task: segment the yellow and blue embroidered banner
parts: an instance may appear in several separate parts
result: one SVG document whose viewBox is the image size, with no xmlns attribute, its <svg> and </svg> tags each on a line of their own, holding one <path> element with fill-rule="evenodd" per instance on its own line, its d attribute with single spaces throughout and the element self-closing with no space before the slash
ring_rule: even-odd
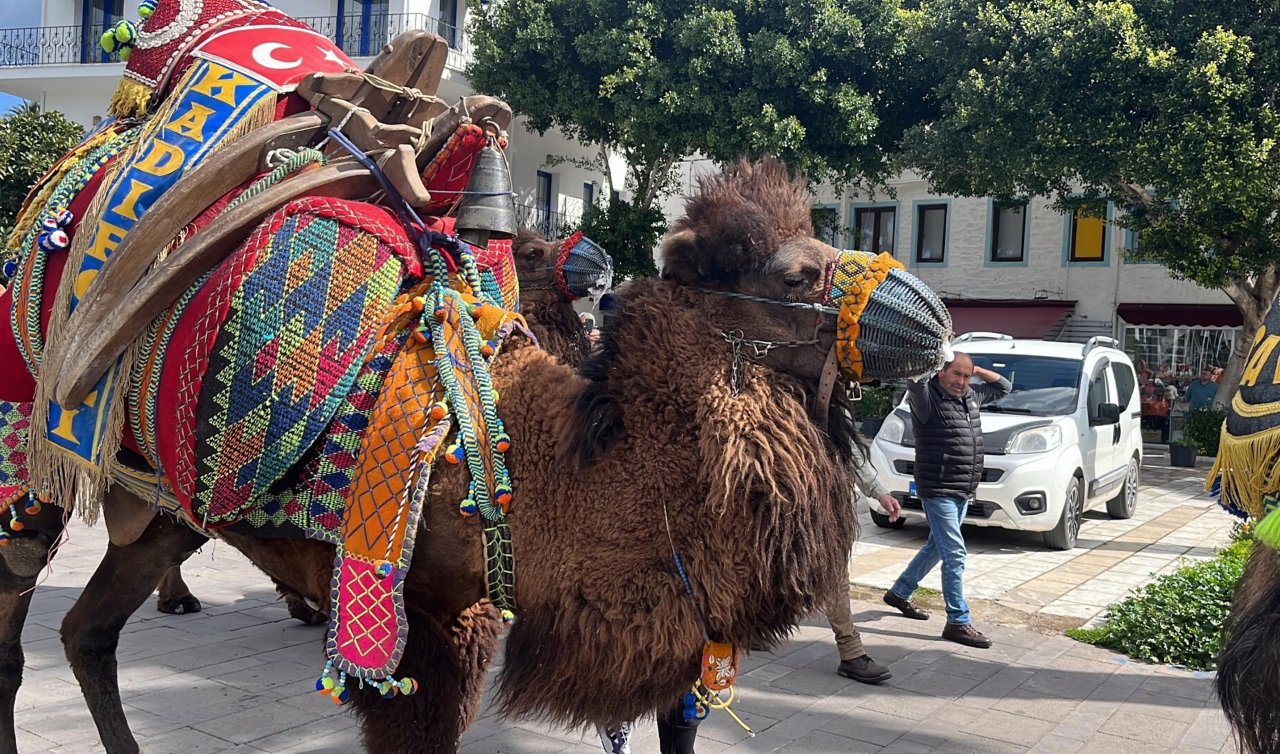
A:
<svg viewBox="0 0 1280 754">
<path fill-rule="evenodd" d="M 120 243 L 148 209 L 187 172 L 225 142 L 274 117 L 276 89 L 268 83 L 217 62 L 200 60 L 191 68 L 164 108 L 154 116 L 134 149 L 102 190 L 108 194 L 97 217 L 86 218 L 87 227 L 81 227 L 78 233 L 92 233 L 91 240 L 76 270 L 69 309 L 73 311 Z M 50 400 L 45 433 L 49 443 L 94 468 L 101 467 L 107 418 L 117 397 L 121 368 L 119 362 L 103 376 L 81 406 L 63 407 Z"/>
</svg>

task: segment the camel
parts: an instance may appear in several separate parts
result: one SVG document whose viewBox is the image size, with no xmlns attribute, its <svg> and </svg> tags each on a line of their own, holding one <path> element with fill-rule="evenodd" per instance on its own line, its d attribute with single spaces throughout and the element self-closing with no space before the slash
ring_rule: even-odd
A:
<svg viewBox="0 0 1280 754">
<path fill-rule="evenodd" d="M 820 304 L 836 250 L 813 238 L 806 187 L 773 161 L 738 165 L 705 181 L 662 248 L 663 277 L 625 285 L 600 348 L 577 372 L 541 350 L 513 341 L 491 368 L 503 420 L 513 443 L 506 458 L 517 493 L 510 520 L 515 555 L 517 619 L 510 628 L 497 701 L 508 715 L 540 717 L 570 726 L 611 725 L 666 709 L 697 675 L 705 621 L 712 638 L 740 645 L 780 639 L 827 594 L 847 558 L 857 524 L 849 501 L 851 420 L 841 390 L 824 416 L 809 413 L 836 324 L 794 304 Z M 464 468 L 440 463 L 434 474 L 406 587 L 409 645 L 395 674 L 420 679 L 419 692 L 384 700 L 373 688 L 350 689 L 367 750 L 426 754 L 457 751 L 459 736 L 474 718 L 501 622 L 486 597 L 481 538 L 456 512 L 467 486 Z M 115 648 L 120 629 L 170 567 L 181 564 L 204 538 L 168 515 L 159 515 L 132 545 L 113 545 L 61 627 L 64 645 L 108 753 L 139 751 L 122 710 L 115 673 Z M 266 539 L 228 528 L 220 536 L 276 581 L 318 605 L 327 596 L 332 574 L 333 546 L 307 540 Z M 36 573 L 0 573 L 0 671 L 0 701 L 10 713 L 0 717 L 0 752 L 14 751 L 12 709 L 21 674 L 20 634 Z M 731 332 L 778 346 L 757 359 L 743 359 L 725 338 Z M 120 504 L 141 504 L 118 485 L 108 494 Z M 688 596 L 672 560 L 678 553 L 693 592 Z M 34 547 L 49 544 L 34 536 L 14 543 Z"/>
<path fill-rule="evenodd" d="M 521 311 L 539 346 L 570 367 L 577 368 L 589 353 L 590 346 L 572 304 L 580 296 L 555 284 L 557 272 L 568 259 L 559 259 L 559 244 L 544 238 L 534 230 L 522 227 L 511 244 L 520 290 Z M 190 614 L 200 612 L 202 605 L 183 580 L 180 566 L 174 566 L 165 572 L 157 589 L 156 610 L 170 614 Z M 307 625 L 323 625 L 328 619 L 327 600 L 317 605 L 278 582 L 276 588 L 292 617 Z"/>
</svg>

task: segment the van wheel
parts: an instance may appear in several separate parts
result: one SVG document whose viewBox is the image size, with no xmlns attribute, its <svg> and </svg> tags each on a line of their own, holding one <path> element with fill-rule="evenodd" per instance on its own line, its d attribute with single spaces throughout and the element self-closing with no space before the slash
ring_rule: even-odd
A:
<svg viewBox="0 0 1280 754">
<path fill-rule="evenodd" d="M 897 521 L 891 521 L 888 515 L 876 511 L 873 509 L 869 511 L 874 524 L 878 527 L 892 529 L 900 529 L 904 527 L 906 522 L 904 517 L 900 515 Z"/>
<path fill-rule="evenodd" d="M 1107 512 L 1113 519 L 1130 519 L 1136 511 L 1139 485 L 1139 463 L 1137 458 L 1132 458 L 1127 469 L 1125 480 L 1119 493 L 1113 498 L 1107 501 Z"/>
<path fill-rule="evenodd" d="M 1083 491 L 1080 479 L 1073 477 L 1067 490 L 1062 513 L 1059 521 L 1053 530 L 1044 533 L 1044 540 L 1049 549 L 1060 550 L 1069 550 L 1075 547 L 1083 515 Z"/>
</svg>

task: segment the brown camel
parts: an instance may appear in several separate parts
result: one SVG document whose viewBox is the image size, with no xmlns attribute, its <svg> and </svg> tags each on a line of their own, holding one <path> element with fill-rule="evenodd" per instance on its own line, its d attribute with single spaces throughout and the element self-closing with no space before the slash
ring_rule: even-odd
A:
<svg viewBox="0 0 1280 754">
<path fill-rule="evenodd" d="M 589 353 L 590 347 L 572 303 L 571 295 L 555 285 L 559 249 L 554 242 L 527 228 L 521 228 L 511 245 L 520 287 L 521 312 L 540 347 L 569 366 L 577 368 Z M 183 579 L 180 566 L 174 566 L 165 572 L 157 589 L 156 610 L 170 614 L 188 614 L 200 612 L 202 607 Z M 327 599 L 317 604 L 277 582 L 276 587 L 291 616 L 307 625 L 323 625 L 328 619 Z"/>
<path fill-rule="evenodd" d="M 828 591 L 848 553 L 856 521 L 848 501 L 850 424 L 838 400 L 822 423 L 807 413 L 826 353 L 812 346 L 816 316 L 810 311 L 724 295 L 738 293 L 780 302 L 821 302 L 825 270 L 837 251 L 812 238 L 805 187 L 772 163 L 742 166 L 707 181 L 664 246 L 664 279 L 633 283 L 620 292 L 616 316 L 599 352 L 584 365 L 582 377 L 543 351 L 513 344 L 492 369 L 503 419 L 514 443 L 507 457 L 518 495 L 510 518 L 515 550 L 517 620 L 510 632 L 499 697 L 504 711 L 573 725 L 618 723 L 667 707 L 695 677 L 704 637 L 672 563 L 672 549 L 680 553 L 712 637 L 744 646 L 754 639 L 777 640 Z M 476 711 L 486 668 L 495 650 L 498 623 L 485 597 L 480 534 L 455 513 L 467 484 L 461 467 L 443 464 L 436 472 L 406 590 L 410 643 L 396 675 L 421 679 L 420 692 L 385 701 L 373 689 L 355 690 L 353 700 L 370 751 L 451 752 Z M 169 567 L 184 560 L 203 538 L 161 515 L 133 545 L 113 547 L 62 625 L 64 645 L 108 752 L 138 751 L 122 711 L 115 674 L 115 649 L 120 629 Z M 223 537 L 277 581 L 318 602 L 328 593 L 334 549 L 311 541 L 261 539 L 228 531 Z M 0 698 L 10 711 L 0 732 L 0 752 L 13 751 L 12 710 L 21 668 L 20 629 L 36 574 L 6 574 L 0 589 L 0 647 L 6 668 Z M 758 341 L 807 344 L 773 351 L 760 361 L 736 361 L 724 334 L 737 330 Z M 819 333 L 829 346 L 830 322 Z"/>
</svg>

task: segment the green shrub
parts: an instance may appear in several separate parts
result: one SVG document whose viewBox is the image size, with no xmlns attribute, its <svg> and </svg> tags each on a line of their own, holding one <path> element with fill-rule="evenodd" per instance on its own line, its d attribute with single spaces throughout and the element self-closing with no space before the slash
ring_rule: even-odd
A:
<svg viewBox="0 0 1280 754">
<path fill-rule="evenodd" d="M 1184 433 L 1184 443 L 1196 448 L 1198 455 L 1208 457 L 1215 457 L 1218 452 L 1221 429 L 1226 417 L 1225 411 L 1216 409 L 1201 407 L 1189 415 Z"/>
<path fill-rule="evenodd" d="M 1172 573 L 1159 577 L 1110 608 L 1101 627 L 1068 630 L 1067 634 L 1077 640 L 1119 651 L 1133 658 L 1152 662 L 1182 665 L 1194 669 L 1210 669 L 1214 667 L 1222 642 L 1222 633 L 1236 585 L 1244 570 L 1252 544 L 1252 539 L 1243 538 L 1221 549 L 1213 559 L 1185 566 Z"/>
<path fill-rule="evenodd" d="M 890 383 L 876 387 L 866 386 L 861 388 L 862 398 L 855 404 L 855 410 L 858 418 L 865 420 L 870 419 L 884 419 L 893 409 L 895 404 L 893 400 L 895 389 L 894 384 Z"/>
</svg>

